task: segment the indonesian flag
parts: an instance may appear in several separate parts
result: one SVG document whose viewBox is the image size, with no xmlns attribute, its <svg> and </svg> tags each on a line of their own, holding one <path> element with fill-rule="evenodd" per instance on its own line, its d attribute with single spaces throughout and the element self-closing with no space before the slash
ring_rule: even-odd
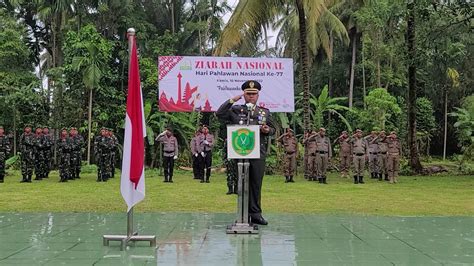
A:
<svg viewBox="0 0 474 266">
<path fill-rule="evenodd" d="M 125 129 L 123 152 L 122 170 L 121 177 L 121 193 L 128 207 L 128 211 L 136 204 L 144 199 L 145 195 L 144 157 L 144 139 L 146 136 L 146 129 L 143 106 L 142 93 L 141 89 L 135 35 L 129 35 L 131 46 L 128 81 L 128 92 L 126 108 Z"/>
</svg>

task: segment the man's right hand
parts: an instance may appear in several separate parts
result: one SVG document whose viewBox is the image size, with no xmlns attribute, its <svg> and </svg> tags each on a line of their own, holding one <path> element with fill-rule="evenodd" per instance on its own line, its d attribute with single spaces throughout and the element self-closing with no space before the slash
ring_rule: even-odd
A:
<svg viewBox="0 0 474 266">
<path fill-rule="evenodd" d="M 243 96 L 243 94 L 239 94 L 241 95 L 234 96 L 233 98 L 230 98 L 234 101 L 232 102 L 236 102 L 240 100 Z"/>
<path fill-rule="evenodd" d="M 198 153 L 194 153 L 196 154 L 193 156 L 198 157 Z"/>
</svg>

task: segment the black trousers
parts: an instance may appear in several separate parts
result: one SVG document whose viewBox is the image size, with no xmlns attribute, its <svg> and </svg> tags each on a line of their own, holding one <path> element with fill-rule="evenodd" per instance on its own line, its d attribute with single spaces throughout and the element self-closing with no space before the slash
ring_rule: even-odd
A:
<svg viewBox="0 0 474 266">
<path fill-rule="evenodd" d="M 197 157 L 193 154 L 192 158 L 193 160 L 193 173 L 194 179 L 199 179 L 200 177 L 200 161 L 199 163 L 200 157 L 201 157 L 199 153 Z"/>
<path fill-rule="evenodd" d="M 212 151 L 206 151 L 203 160 L 202 177 L 204 177 L 204 169 L 206 172 L 206 180 L 209 180 L 209 178 L 211 174 L 212 156 Z"/>
<path fill-rule="evenodd" d="M 175 158 L 171 157 L 164 156 L 163 159 L 163 166 L 164 170 L 165 180 L 171 180 L 173 176 L 174 163 L 174 159 Z"/>
<path fill-rule="evenodd" d="M 262 212 L 261 205 L 261 192 L 263 177 L 265 173 L 265 159 L 249 159 L 250 164 L 249 175 L 249 216 L 260 216 Z"/>
</svg>

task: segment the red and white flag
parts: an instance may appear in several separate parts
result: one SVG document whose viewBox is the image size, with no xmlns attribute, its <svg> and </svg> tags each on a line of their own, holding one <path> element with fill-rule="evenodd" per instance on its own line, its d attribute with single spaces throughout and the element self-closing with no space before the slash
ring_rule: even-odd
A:
<svg viewBox="0 0 474 266">
<path fill-rule="evenodd" d="M 126 107 L 125 130 L 123 150 L 123 155 L 121 179 L 121 193 L 128 207 L 128 211 L 136 204 L 144 199 L 145 195 L 144 155 L 144 139 L 146 136 L 146 129 L 140 80 L 135 35 L 129 35 L 131 47 L 130 48 L 130 56 L 128 80 L 128 93 Z"/>
</svg>

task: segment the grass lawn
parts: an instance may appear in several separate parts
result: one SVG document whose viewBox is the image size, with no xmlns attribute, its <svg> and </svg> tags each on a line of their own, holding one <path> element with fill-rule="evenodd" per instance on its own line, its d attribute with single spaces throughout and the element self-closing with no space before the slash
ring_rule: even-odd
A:
<svg viewBox="0 0 474 266">
<path fill-rule="evenodd" d="M 417 216 L 474 216 L 474 178 L 467 176 L 450 176 L 446 175 L 401 177 L 398 184 L 392 185 L 387 182 L 381 182 L 368 179 L 364 185 L 354 185 L 350 179 L 343 179 L 334 174 L 330 174 L 327 185 L 321 185 L 316 182 L 309 182 L 298 176 L 295 183 L 285 184 L 282 176 L 268 176 L 264 178 L 262 205 L 265 213 L 310 213 L 355 214 Z M 120 175 L 118 171 L 115 178 L 105 183 L 96 183 L 96 173 L 83 173 L 82 179 L 58 184 L 58 172 L 52 172 L 49 179 L 28 184 L 20 183 L 20 172 L 10 170 L 5 182 L 0 185 L 0 212 L 125 212 L 126 206 L 120 194 Z M 136 206 L 136 211 L 143 212 L 234 212 L 236 208 L 236 195 L 225 195 L 227 189 L 224 174 L 212 175 L 210 184 L 202 184 L 192 179 L 191 172 L 179 171 L 174 176 L 175 183 L 164 183 L 156 171 L 146 171 L 146 199 Z"/>
</svg>

